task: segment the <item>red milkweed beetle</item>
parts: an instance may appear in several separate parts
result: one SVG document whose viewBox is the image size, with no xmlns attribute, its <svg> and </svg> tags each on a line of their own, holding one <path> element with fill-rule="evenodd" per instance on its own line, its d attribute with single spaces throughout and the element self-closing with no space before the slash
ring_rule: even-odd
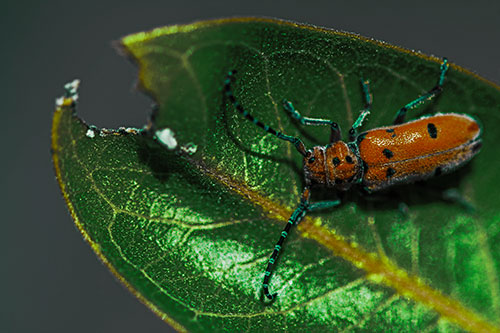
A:
<svg viewBox="0 0 500 333">
<path fill-rule="evenodd" d="M 441 92 L 445 77 L 449 65 L 445 57 L 440 67 L 440 73 L 437 84 L 428 92 L 402 107 L 397 113 L 393 125 L 374 129 L 358 134 L 357 130 L 370 112 L 372 100 L 369 90 L 369 81 L 362 81 L 362 87 L 365 98 L 365 106 L 349 131 L 349 142 L 342 141 L 340 129 L 337 123 L 329 120 L 304 117 L 297 111 L 289 101 L 283 100 L 284 109 L 303 125 L 329 125 L 331 129 L 330 143 L 325 146 L 317 146 L 307 150 L 299 138 L 286 135 L 262 123 L 243 108 L 233 95 L 231 83 L 235 71 L 229 72 L 224 83 L 225 95 L 239 112 L 247 119 L 268 133 L 280 139 L 293 143 L 298 151 L 303 157 L 303 164 L 306 186 L 303 191 L 299 205 L 292 214 L 284 228 L 267 265 L 262 286 L 264 295 L 271 300 L 277 295 L 269 292 L 269 282 L 273 266 L 283 243 L 292 225 L 298 224 L 307 212 L 336 206 L 340 204 L 340 200 L 309 203 L 311 185 L 318 184 L 344 191 L 350 189 L 353 184 L 361 184 L 367 191 L 377 191 L 397 184 L 413 182 L 451 171 L 461 166 L 478 153 L 481 147 L 481 129 L 477 122 L 471 117 L 465 114 L 449 113 L 424 117 L 405 123 L 406 112 L 418 105 L 433 98 Z"/>
</svg>

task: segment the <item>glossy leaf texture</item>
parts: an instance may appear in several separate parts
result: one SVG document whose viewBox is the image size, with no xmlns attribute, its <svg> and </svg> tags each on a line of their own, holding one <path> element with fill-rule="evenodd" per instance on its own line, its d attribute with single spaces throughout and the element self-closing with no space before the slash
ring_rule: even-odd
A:
<svg viewBox="0 0 500 333">
<path fill-rule="evenodd" d="M 500 198 L 496 193 L 499 186 L 500 88 L 452 63 L 441 96 L 409 112 L 408 119 L 438 112 L 467 113 L 477 118 L 483 126 L 483 151 L 459 171 L 420 183 L 400 186 L 387 192 L 364 195 L 355 189 L 340 195 L 343 203 L 339 208 L 309 214 L 288 236 L 271 281 L 271 289 L 279 294 L 271 305 L 261 299 L 261 284 L 266 263 L 288 217 L 298 203 L 304 183 L 301 167 L 302 159 L 293 146 L 270 135 L 243 118 L 223 96 L 223 82 L 228 71 L 235 69 L 234 93 L 244 107 L 263 122 L 287 134 L 302 138 L 307 147 L 328 143 L 329 128 L 301 126 L 282 110 L 281 101 L 288 98 L 303 115 L 338 121 L 345 134 L 363 106 L 360 79 L 369 79 L 374 109 L 364 124 L 363 130 L 390 124 L 399 108 L 434 86 L 439 76 L 440 59 L 401 49 L 381 42 L 341 32 L 270 19 L 228 19 L 162 28 L 125 37 L 121 42 L 124 50 L 139 64 L 141 86 L 158 104 L 151 127 L 172 129 L 180 146 L 193 142 L 198 149 L 191 155 L 170 151 L 153 139 L 149 130 L 99 130 L 85 124 L 76 116 L 74 99 L 70 95 L 61 102 L 54 117 L 53 142 L 55 169 L 64 195 L 76 223 L 97 254 L 136 295 L 165 320 L 178 329 L 192 331 L 261 331 L 265 330 L 308 331 L 494 331 L 500 328 Z M 332 189 L 313 188 L 312 202 L 337 197 Z M 443 194 L 448 189 L 457 189 L 464 200 L 445 200 Z"/>
</svg>

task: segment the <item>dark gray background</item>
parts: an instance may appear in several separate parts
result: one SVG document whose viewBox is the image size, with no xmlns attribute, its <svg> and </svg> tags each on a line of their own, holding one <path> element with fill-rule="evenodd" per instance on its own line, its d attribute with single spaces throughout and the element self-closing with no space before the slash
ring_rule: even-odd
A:
<svg viewBox="0 0 500 333">
<path fill-rule="evenodd" d="M 2 154 L 1 228 L 0 332 L 164 332 L 170 329 L 166 325 L 122 287 L 97 259 L 74 226 L 56 183 L 50 159 L 50 127 L 55 98 L 61 95 L 63 84 L 75 78 L 81 78 L 79 114 L 87 121 L 100 127 L 142 126 L 150 109 L 150 100 L 133 89 L 137 70 L 125 59 L 117 55 L 110 42 L 124 35 L 164 25 L 187 23 L 201 19 L 244 15 L 278 17 L 357 33 L 439 56 L 446 56 L 452 61 L 470 69 L 495 82 L 500 83 L 500 1 L 427 1 L 415 1 L 410 5 L 400 1 L 369 1 L 365 3 L 353 1 L 249 1 L 245 2 L 184 0 L 172 1 L 87 1 L 3 1 L 0 11 L 1 60 L 0 85 L 3 125 L 1 130 Z"/>
</svg>

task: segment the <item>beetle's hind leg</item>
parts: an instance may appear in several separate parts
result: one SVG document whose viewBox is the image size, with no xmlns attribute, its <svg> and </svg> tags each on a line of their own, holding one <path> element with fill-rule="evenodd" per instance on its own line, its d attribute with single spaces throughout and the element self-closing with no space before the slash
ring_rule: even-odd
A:
<svg viewBox="0 0 500 333">
<path fill-rule="evenodd" d="M 454 188 L 450 188 L 442 192 L 442 198 L 446 201 L 447 201 L 458 204 L 459 205 L 464 209 L 465 209 L 467 213 L 475 213 L 476 209 L 472 203 L 468 201 L 458 189 Z"/>
<path fill-rule="evenodd" d="M 443 61 L 440 67 L 440 73 L 438 81 L 434 87 L 426 93 L 409 103 L 402 107 L 397 113 L 394 122 L 394 126 L 405 122 L 405 119 L 407 111 L 417 106 L 426 101 L 430 100 L 436 96 L 441 92 L 447 70 L 448 70 L 449 66 L 447 59 L 443 57 Z"/>
</svg>

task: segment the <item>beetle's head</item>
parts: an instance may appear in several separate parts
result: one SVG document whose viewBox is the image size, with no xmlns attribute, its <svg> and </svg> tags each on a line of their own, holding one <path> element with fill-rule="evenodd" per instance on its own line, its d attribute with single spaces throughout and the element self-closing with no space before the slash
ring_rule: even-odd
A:
<svg viewBox="0 0 500 333">
<path fill-rule="evenodd" d="M 321 146 L 317 146 L 307 151 L 304 161 L 304 172 L 307 183 L 316 183 L 323 184 L 329 187 L 334 187 L 343 191 L 348 190 L 354 182 L 359 176 L 361 169 L 360 162 L 356 155 L 348 146 L 345 142 L 339 141 L 331 145 L 325 147 Z"/>
</svg>

